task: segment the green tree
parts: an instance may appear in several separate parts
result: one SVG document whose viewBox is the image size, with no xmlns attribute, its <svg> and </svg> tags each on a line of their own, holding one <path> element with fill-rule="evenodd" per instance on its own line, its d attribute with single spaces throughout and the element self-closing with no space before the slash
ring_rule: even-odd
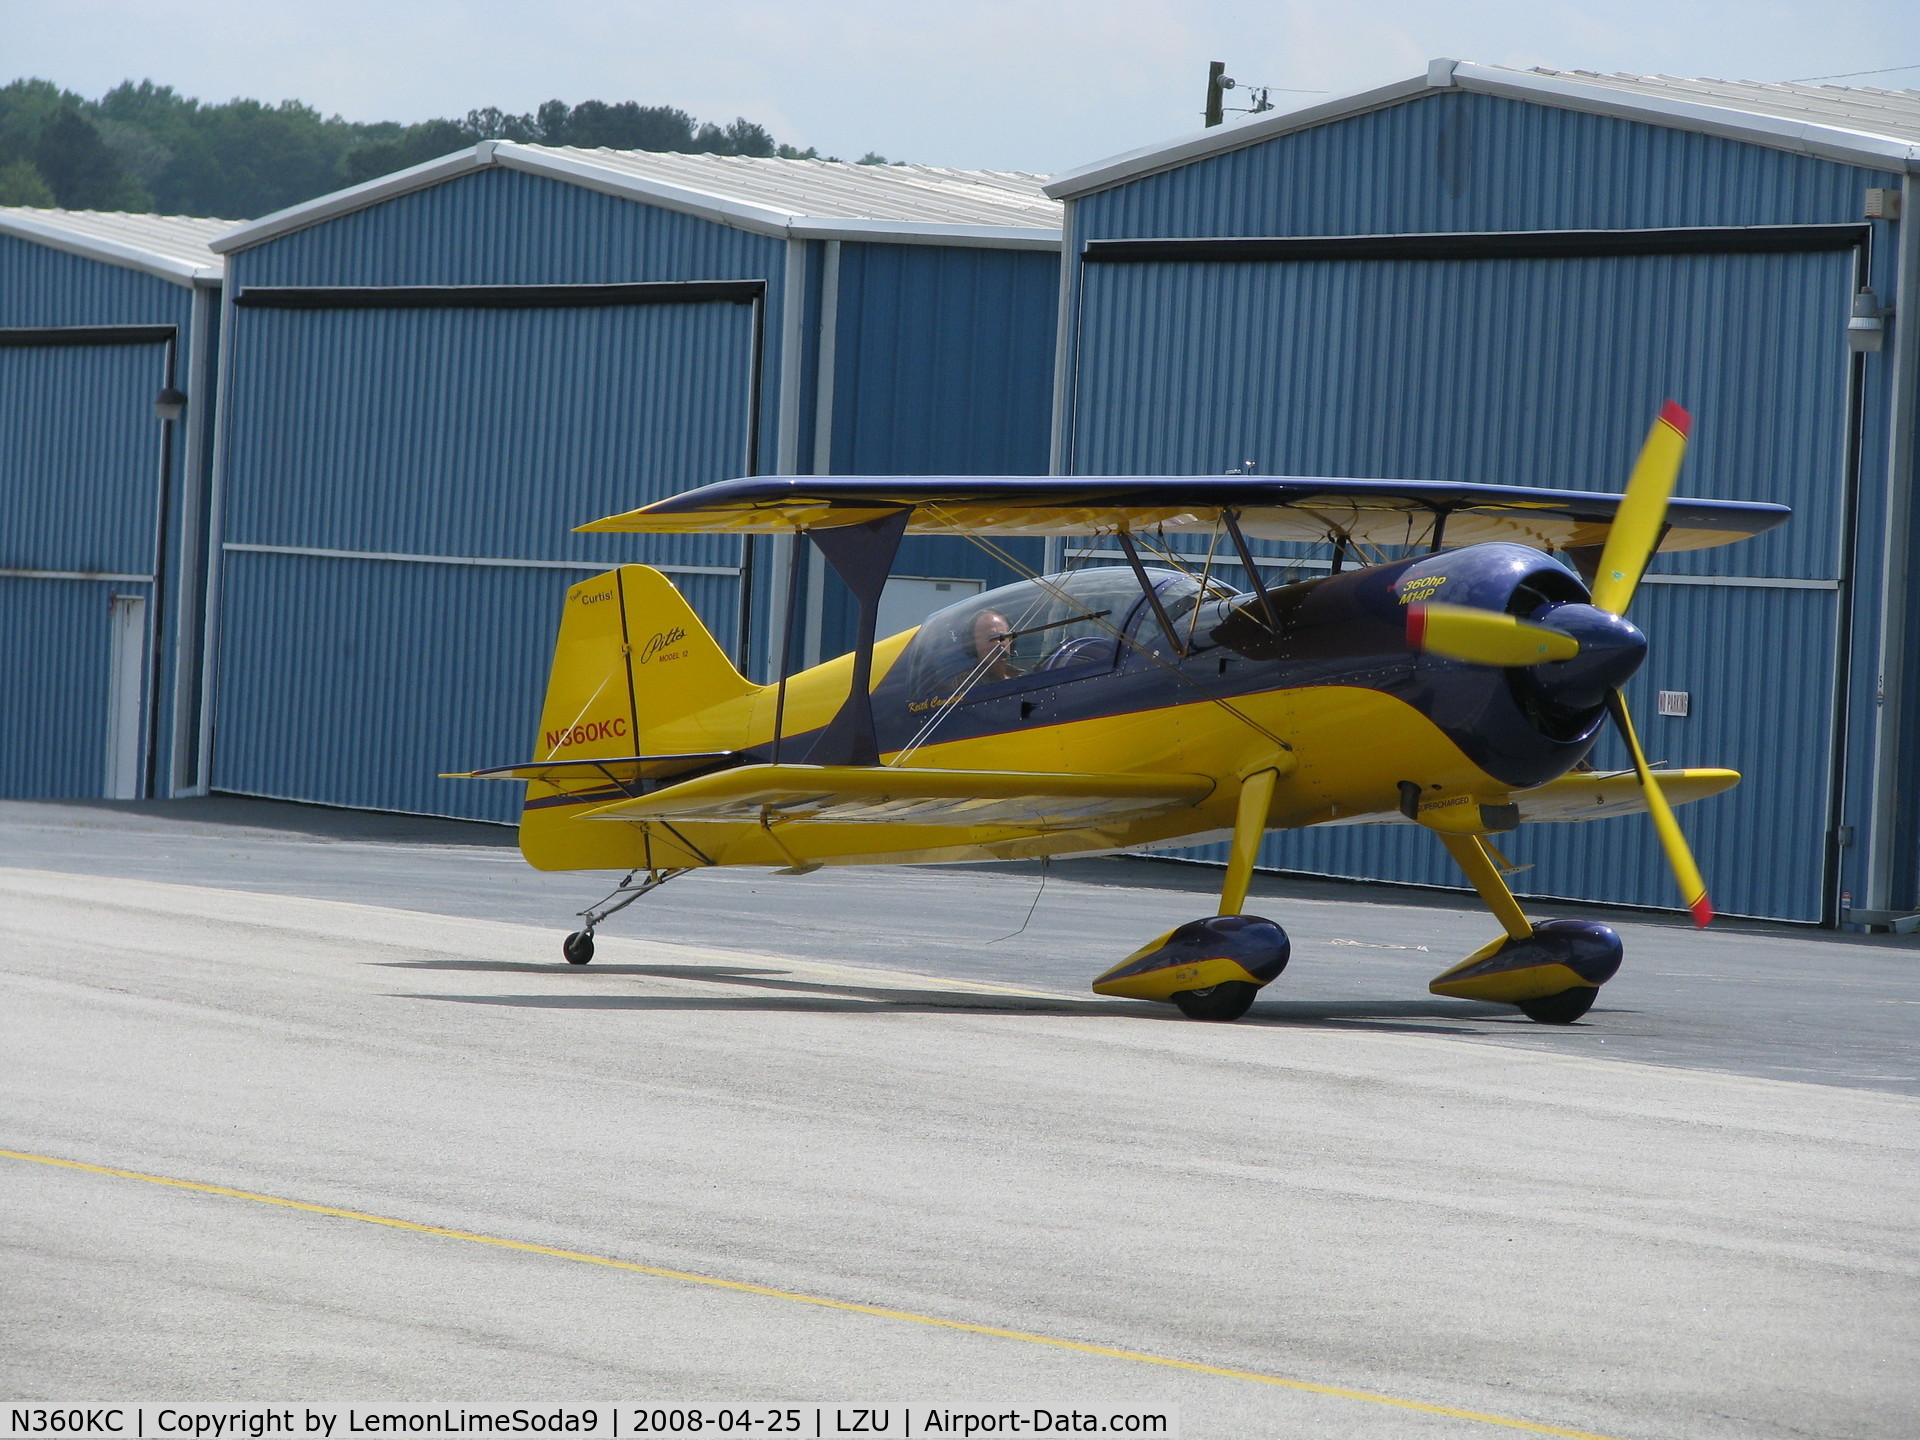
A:
<svg viewBox="0 0 1920 1440">
<path fill-rule="evenodd" d="M 210 105 L 148 80 L 122 83 L 93 103 L 46 80 L 31 79 L 0 88 L 0 203 L 65 205 L 80 208 L 139 208 L 236 219 L 251 217 L 453 153 L 482 140 L 629 150 L 821 159 L 817 151 L 779 144 L 763 126 L 741 117 L 725 125 L 702 121 L 675 107 L 589 100 L 573 106 L 556 98 L 523 115 L 488 107 L 412 124 L 347 122 L 292 100 L 273 104 L 243 98 Z M 888 163 L 874 154 L 864 163 Z"/>
<path fill-rule="evenodd" d="M 0 163 L 0 206 L 16 206 L 42 208 L 53 208 L 57 203 L 52 189 L 30 161 L 19 159 L 6 163 Z"/>
<path fill-rule="evenodd" d="M 62 208 L 81 210 L 144 210 L 150 207 L 149 197 L 127 174 L 114 154 L 105 144 L 96 129 L 75 105 L 63 105 L 41 129 L 31 157 L 36 168 L 46 179 Z"/>
<path fill-rule="evenodd" d="M 149 200 L 83 111 L 84 99 L 41 79 L 18 80 L 0 89 L 0 166 L 15 172 L 15 182 L 38 194 L 16 167 L 24 164 L 36 173 L 58 207 L 80 209 L 145 209 Z"/>
</svg>

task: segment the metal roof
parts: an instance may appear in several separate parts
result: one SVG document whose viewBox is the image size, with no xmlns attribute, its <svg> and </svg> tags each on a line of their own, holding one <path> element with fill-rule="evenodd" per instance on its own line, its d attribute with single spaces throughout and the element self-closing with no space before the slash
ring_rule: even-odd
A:
<svg viewBox="0 0 1920 1440">
<path fill-rule="evenodd" d="M 224 261 L 208 247 L 213 237 L 233 228 L 235 221 L 193 217 L 0 206 L 0 232 L 110 264 L 136 269 L 178 283 L 217 282 L 223 274 Z"/>
<path fill-rule="evenodd" d="M 1058 176 L 1046 186 L 1046 193 L 1063 201 L 1221 153 L 1452 88 L 1705 133 L 1847 163 L 1896 172 L 1920 172 L 1920 91 L 1789 83 L 1742 82 L 1539 69 L 1523 70 L 1443 59 L 1433 61 L 1424 75 L 1236 125 L 1208 130 L 1106 159 Z"/>
<path fill-rule="evenodd" d="M 1059 248 L 1062 207 L 1045 193 L 1046 177 L 1031 174 L 929 167 L 535 146 L 486 140 L 461 152 L 286 209 L 231 230 L 216 243 L 221 253 L 239 250 L 495 164 L 783 238 L 841 239 L 1044 249 Z"/>
</svg>

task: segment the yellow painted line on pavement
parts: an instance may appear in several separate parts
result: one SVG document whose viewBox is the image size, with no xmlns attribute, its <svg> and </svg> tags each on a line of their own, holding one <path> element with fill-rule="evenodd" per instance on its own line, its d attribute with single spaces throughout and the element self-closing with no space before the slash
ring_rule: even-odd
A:
<svg viewBox="0 0 1920 1440">
<path fill-rule="evenodd" d="M 720 1289 L 949 1330 L 984 1335 L 1069 1351 L 1447 1417 L 1571 1440 L 1616 1440 L 1597 1433 L 1394 1397 L 1379 1393 L 1334 1386 L 1027 1332 L 830 1298 L 656 1266 L 209 1184 L 0 1148 L 0 1157 L 159 1185 L 593 1265 Z"/>
</svg>

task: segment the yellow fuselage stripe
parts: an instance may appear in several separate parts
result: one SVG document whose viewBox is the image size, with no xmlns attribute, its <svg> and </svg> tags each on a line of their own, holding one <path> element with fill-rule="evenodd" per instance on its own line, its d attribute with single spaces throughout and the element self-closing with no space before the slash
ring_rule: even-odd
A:
<svg viewBox="0 0 1920 1440">
<path fill-rule="evenodd" d="M 203 1193 L 620 1270 L 709 1287 L 950 1330 L 979 1334 L 1071 1351 L 1473 1421 L 1523 1431 L 1578 1440 L 1614 1440 L 1595 1433 L 1220 1366 L 830 1298 L 585 1253 L 220 1186 L 0 1148 L 0 1157 Z"/>
</svg>

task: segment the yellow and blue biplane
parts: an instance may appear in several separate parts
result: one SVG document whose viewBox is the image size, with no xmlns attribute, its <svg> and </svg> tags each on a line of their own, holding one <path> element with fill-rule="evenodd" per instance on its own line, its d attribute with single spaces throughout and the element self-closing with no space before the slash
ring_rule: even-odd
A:
<svg viewBox="0 0 1920 1440">
<path fill-rule="evenodd" d="M 1624 617 L 1652 553 L 1719 546 L 1774 528 L 1790 513 L 1775 504 L 1671 499 L 1690 422 L 1671 402 L 1654 424 L 1624 495 L 1461 483 L 1285 477 L 757 477 L 721 482 L 580 527 L 583 531 L 789 533 L 809 538 L 859 602 L 858 642 L 849 654 L 762 686 L 743 678 L 670 581 L 648 566 L 625 565 L 568 591 L 533 761 L 470 774 L 528 783 L 519 844 L 536 868 L 631 872 L 563 944 L 567 961 L 589 963 L 596 924 L 667 880 L 707 867 L 918 864 L 1098 854 L 1229 841 L 1219 912 L 1164 933 L 1093 980 L 1096 993 L 1169 1002 L 1194 1019 L 1237 1020 L 1287 964 L 1290 942 L 1277 922 L 1242 913 L 1259 844 L 1268 829 L 1379 823 L 1421 825 L 1439 837 L 1504 931 L 1430 983 L 1434 994 L 1509 1003 L 1546 1024 L 1578 1020 L 1622 961 L 1616 932 L 1593 920 L 1529 920 L 1510 891 L 1492 837 L 1522 824 L 1648 813 L 1697 924 L 1712 918 L 1706 888 L 1670 808 L 1737 784 L 1730 769 L 1650 769 L 1620 691 L 1646 655 L 1645 636 Z M 1012 564 L 994 536 L 1106 536 L 1118 561 L 1029 578 L 961 601 L 902 634 L 876 635 L 881 589 L 906 533 L 969 536 Z M 1330 573 L 1279 586 L 1264 585 L 1252 541 L 1330 542 Z M 1598 773 L 1584 761 L 1609 718 L 1633 759 L 1631 771 Z M 1222 584 L 1209 558 L 1231 555 L 1251 588 Z"/>
</svg>

